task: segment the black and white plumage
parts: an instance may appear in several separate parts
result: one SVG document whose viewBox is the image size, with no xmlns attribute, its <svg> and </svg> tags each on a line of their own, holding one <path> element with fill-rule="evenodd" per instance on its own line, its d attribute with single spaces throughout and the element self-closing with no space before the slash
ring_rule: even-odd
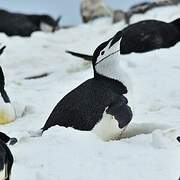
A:
<svg viewBox="0 0 180 180">
<path fill-rule="evenodd" d="M 117 37 L 121 36 L 122 38 L 120 45 L 120 53 L 123 54 L 138 53 L 142 53 L 162 48 L 168 48 L 173 46 L 180 41 L 180 18 L 177 19 L 169 23 L 163 22 L 164 21 L 152 20 L 146 20 L 135 23 L 131 25 L 130 25 L 117 33 Z M 91 60 L 93 56 L 74 52 L 70 51 L 71 52 L 67 51 L 69 53 L 75 56 L 86 59 Z"/>
<path fill-rule="evenodd" d="M 40 31 L 53 32 L 58 29 L 59 29 L 58 22 L 59 24 L 60 17 L 55 20 L 51 17 L 48 15 L 39 15 L 33 14 L 27 15 L 29 14 L 15 13 L 9 12 L 5 10 L 0 10 L 0 32 L 4 32 L 6 35 L 11 36 L 17 35 L 22 36 L 29 36 L 35 31 Z"/>
<path fill-rule="evenodd" d="M 16 116 L 15 111 L 12 105 L 11 104 L 10 99 L 5 89 L 5 79 L 3 71 L 0 65 L 0 124 L 6 124 L 11 122 L 15 120 Z M 0 54 L 2 54 L 2 53 L 5 48 L 5 46 L 0 49 Z"/>
<path fill-rule="evenodd" d="M 13 145 L 17 143 L 17 139 L 14 137 L 10 137 L 4 133 L 2 132 L 0 132 L 0 138 L 3 142 L 7 144 L 8 142 L 9 145 Z"/>
<path fill-rule="evenodd" d="M 132 119 L 132 113 L 131 109 L 128 105 L 128 100 L 122 95 L 127 93 L 126 83 L 124 81 L 123 72 L 119 73 L 122 70 L 116 66 L 118 66 L 117 61 L 119 61 L 118 57 L 116 58 L 119 54 L 120 41 L 120 37 L 114 36 L 114 37 L 98 46 L 94 53 L 93 58 L 94 78 L 90 79 L 86 81 L 62 98 L 51 113 L 44 126 L 39 133 L 39 135 L 51 127 L 57 125 L 67 127 L 72 127 L 79 130 L 93 131 L 104 140 L 108 140 L 118 138 Z"/>
<path fill-rule="evenodd" d="M 180 142 L 180 136 L 178 136 L 177 139 L 178 142 Z"/>
<path fill-rule="evenodd" d="M 8 142 L 13 139 L 15 139 L 12 141 L 15 141 L 16 138 L 11 138 L 5 134 L 1 132 L 0 133 L 0 180 L 10 180 L 11 171 L 12 167 L 14 161 L 13 156 L 10 150 L 6 144 Z"/>
</svg>

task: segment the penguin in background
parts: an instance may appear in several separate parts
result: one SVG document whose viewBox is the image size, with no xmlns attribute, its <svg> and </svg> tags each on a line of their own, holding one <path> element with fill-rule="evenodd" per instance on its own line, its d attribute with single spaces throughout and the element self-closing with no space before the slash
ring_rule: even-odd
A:
<svg viewBox="0 0 180 180">
<path fill-rule="evenodd" d="M 10 150 L 6 144 L 7 143 L 10 141 L 11 145 L 15 144 L 18 141 L 14 141 L 18 139 L 14 138 L 11 138 L 5 134 L 1 132 L 0 133 L 0 180 L 10 180 L 11 171 L 14 160 L 13 156 Z"/>
<path fill-rule="evenodd" d="M 87 131 L 92 131 L 103 140 L 107 141 L 113 139 L 119 139 L 121 135 L 126 128 L 130 122 L 132 118 L 132 113 L 131 109 L 128 105 L 128 101 L 124 94 L 128 93 L 126 86 L 126 76 L 122 69 L 118 66 L 117 62 L 119 61 L 120 49 L 120 43 L 122 38 L 121 34 L 117 33 L 114 37 L 98 46 L 94 52 L 92 61 L 94 73 L 94 77 L 86 81 L 73 90 L 61 99 L 55 107 L 46 122 L 42 129 L 34 134 L 31 134 L 31 136 L 41 136 L 43 132 L 47 130 L 53 126 L 57 125 L 65 127 L 71 127 L 78 130 Z"/>
<path fill-rule="evenodd" d="M 59 29 L 59 22 L 61 18 L 61 16 L 59 16 L 56 20 L 51 17 L 51 16 L 44 14 L 40 15 L 36 14 L 30 14 L 14 13 L 1 9 L 0 10 L 0 32 L 4 32 L 6 35 L 11 36 L 20 35 L 18 36 L 26 37 L 31 36 L 32 33 L 36 31 L 50 32 L 54 32 Z"/>
<path fill-rule="evenodd" d="M 126 55 L 134 52 L 135 53 L 142 53 L 162 48 L 168 48 L 173 46 L 180 41 L 180 18 L 179 18 L 167 23 L 162 21 L 154 20 L 148 20 L 140 21 L 136 23 L 130 25 L 117 33 L 122 34 L 122 38 L 120 46 L 120 53 Z M 71 51 L 65 51 L 70 54 L 77 57 L 82 58 L 85 60 L 90 61 L 92 60 L 93 56 L 91 55 L 84 54 Z"/>
<path fill-rule="evenodd" d="M 15 120 L 16 116 L 15 111 L 12 105 L 11 104 L 10 99 L 5 89 L 5 80 L 3 71 L 1 67 L 0 68 L 0 124 L 6 124 L 11 122 Z M 5 48 L 5 46 L 0 49 L 0 54 L 2 54 Z"/>
</svg>

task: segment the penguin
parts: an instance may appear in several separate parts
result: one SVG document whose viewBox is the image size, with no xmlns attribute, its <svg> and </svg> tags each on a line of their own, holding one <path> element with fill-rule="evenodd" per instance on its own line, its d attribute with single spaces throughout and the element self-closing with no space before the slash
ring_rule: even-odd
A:
<svg viewBox="0 0 180 180">
<path fill-rule="evenodd" d="M 43 132 L 47 130 L 53 126 L 57 125 L 65 127 L 71 127 L 78 130 L 85 131 L 90 131 L 94 132 L 97 136 L 103 140 L 107 141 L 113 139 L 119 139 L 122 134 L 130 122 L 132 118 L 132 111 L 128 103 L 128 99 L 123 95 L 128 92 L 127 87 L 126 80 L 125 82 L 126 77 L 125 76 L 119 67 L 117 67 L 117 61 L 119 61 L 121 36 L 117 35 L 105 42 L 99 45 L 94 52 L 92 62 L 94 73 L 94 77 L 86 81 L 73 90 L 62 98 L 59 102 L 55 107 L 42 128 L 38 133 L 33 136 L 39 136 L 43 134 Z"/>
<path fill-rule="evenodd" d="M 139 3 L 135 5 L 134 5 L 131 7 L 129 9 L 126 13 L 126 18 L 125 20 L 128 25 L 130 23 L 130 19 L 133 15 L 138 14 L 143 14 L 151 10 L 159 7 L 163 7 L 177 4 L 170 1 L 159 1 L 157 2 L 145 2 Z"/>
<path fill-rule="evenodd" d="M 59 25 L 58 25 L 61 18 L 60 15 L 55 21 L 51 16 L 44 14 L 43 15 L 31 14 L 14 13 L 4 10 L 0 10 L 0 32 L 4 32 L 6 35 L 11 36 L 20 35 L 18 36 L 26 37 L 31 36 L 32 33 L 36 31 L 53 32 L 59 29 Z"/>
<path fill-rule="evenodd" d="M 10 150 L 6 144 L 11 138 L 10 138 L 5 134 L 1 132 L 0 133 L 0 180 L 10 180 L 11 171 L 14 160 L 13 156 Z"/>
<path fill-rule="evenodd" d="M 12 105 L 11 104 L 10 99 L 4 87 L 5 85 L 5 80 L 3 71 L 1 67 L 0 68 L 0 124 L 6 124 L 14 121 L 16 117 L 16 114 L 14 109 Z M 5 46 L 0 49 L 0 54 L 2 54 L 2 53 L 5 48 Z"/>
<path fill-rule="evenodd" d="M 173 46 L 180 41 L 180 18 L 178 18 L 169 23 L 163 22 L 164 21 L 152 20 L 146 20 L 135 23 L 130 25 L 117 33 L 122 35 L 122 38 L 120 46 L 120 54 L 124 54 L 124 55 L 132 53 L 142 53 L 162 48 L 168 48 Z M 71 51 L 66 51 L 66 52 L 78 57 L 90 60 L 92 60 L 93 56 L 91 55 L 84 54 Z"/>
</svg>

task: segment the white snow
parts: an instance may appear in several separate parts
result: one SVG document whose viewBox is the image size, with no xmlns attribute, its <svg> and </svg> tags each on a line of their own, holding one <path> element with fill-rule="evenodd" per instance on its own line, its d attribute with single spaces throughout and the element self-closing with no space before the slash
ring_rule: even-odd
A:
<svg viewBox="0 0 180 180">
<path fill-rule="evenodd" d="M 169 49 L 162 49 L 143 54 L 133 54 L 121 57 L 127 67 L 127 71 L 132 81 L 133 89 L 133 93 L 129 96 L 129 103 L 134 112 L 134 116 L 124 135 L 122 140 L 105 142 L 101 140 L 91 132 L 84 132 L 75 130 L 71 128 L 66 128 L 55 126 L 44 133 L 42 137 L 34 138 L 30 138 L 28 132 L 37 130 L 41 128 L 55 105 L 62 97 L 82 82 L 89 78 L 93 75 L 91 66 L 80 59 L 71 56 L 65 53 L 66 49 L 92 54 L 98 44 L 108 39 L 125 26 L 123 22 L 111 25 L 109 19 L 104 19 L 85 25 L 81 25 L 73 29 L 61 30 L 53 34 L 47 34 L 40 32 L 34 33 L 31 38 L 9 37 L 0 33 L 0 42 L 8 47 L 0 59 L 0 63 L 5 73 L 6 79 L 6 89 L 15 107 L 19 113 L 26 107 L 22 117 L 20 117 L 14 122 L 10 124 L 0 126 L 0 130 L 11 136 L 17 137 L 19 141 L 16 145 L 10 147 L 15 159 L 12 171 L 12 180 L 90 180 L 94 179 L 105 180 L 132 180 L 177 180 L 180 175 L 180 145 L 176 140 L 176 136 L 180 134 L 180 85 L 179 81 L 180 73 L 180 43 Z M 175 7 L 169 7 L 153 10 L 144 15 L 137 15 L 132 18 L 132 23 L 142 19 L 154 18 L 169 21 L 180 16 L 180 6 Z M 25 80 L 24 77 L 43 73 L 50 72 L 50 76 L 41 79 L 33 80 Z"/>
</svg>

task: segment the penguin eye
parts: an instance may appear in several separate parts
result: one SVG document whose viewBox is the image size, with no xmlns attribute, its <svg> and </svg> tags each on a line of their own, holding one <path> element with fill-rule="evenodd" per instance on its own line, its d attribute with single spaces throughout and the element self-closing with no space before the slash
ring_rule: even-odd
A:
<svg viewBox="0 0 180 180">
<path fill-rule="evenodd" d="M 105 51 L 103 51 L 102 50 L 101 55 L 104 55 Z"/>
</svg>

